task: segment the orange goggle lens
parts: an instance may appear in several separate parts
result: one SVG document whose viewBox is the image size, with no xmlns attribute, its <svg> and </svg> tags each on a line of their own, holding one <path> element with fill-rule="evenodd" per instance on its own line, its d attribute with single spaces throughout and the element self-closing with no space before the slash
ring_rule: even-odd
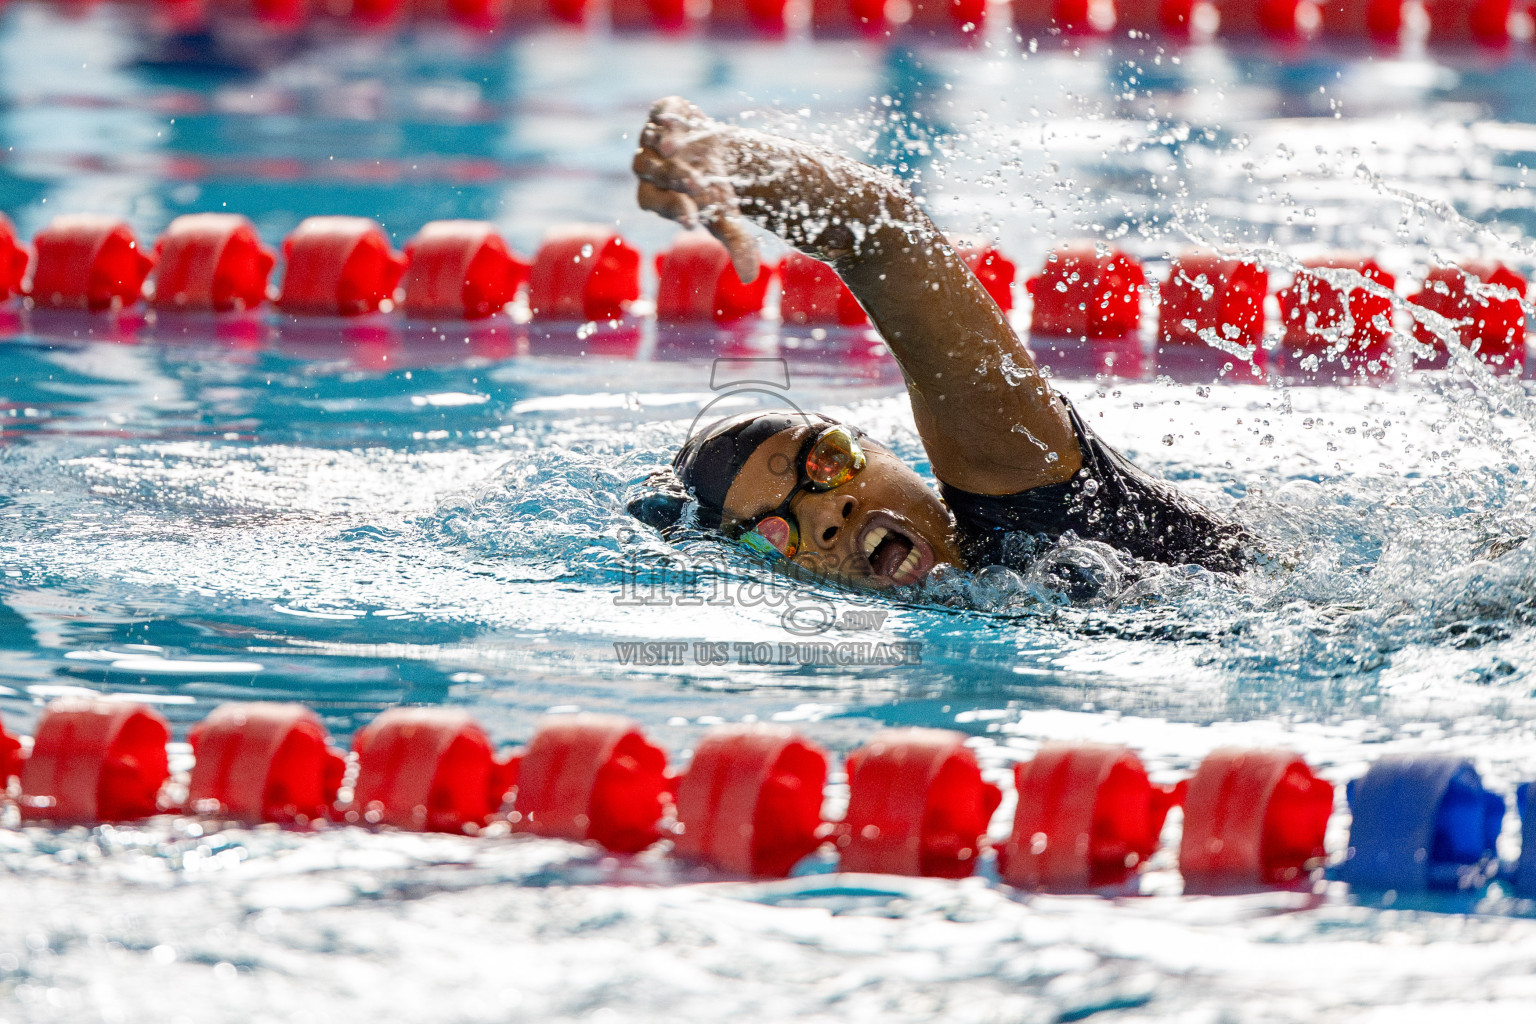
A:
<svg viewBox="0 0 1536 1024">
<path fill-rule="evenodd" d="M 819 489 L 831 490 L 845 483 L 865 465 L 866 459 L 858 439 L 849 428 L 840 425 L 829 428 L 820 435 L 806 458 L 805 469 L 807 479 Z"/>
</svg>

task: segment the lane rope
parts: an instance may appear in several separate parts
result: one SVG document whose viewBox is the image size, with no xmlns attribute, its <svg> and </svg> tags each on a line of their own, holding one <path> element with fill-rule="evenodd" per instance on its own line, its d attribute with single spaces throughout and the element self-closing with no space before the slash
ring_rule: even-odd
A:
<svg viewBox="0 0 1536 1024">
<path fill-rule="evenodd" d="M 1189 777 L 1171 786 L 1154 784 L 1136 753 L 1124 745 L 1050 742 L 1012 769 L 1017 808 L 1006 840 L 993 844 L 986 838 L 1003 793 L 986 779 L 964 733 L 928 728 L 883 729 L 845 758 L 848 802 L 842 821 L 822 820 L 829 755 L 786 725 L 716 725 L 705 730 L 685 771 L 670 770 L 666 752 L 623 716 L 585 713 L 545 716 L 527 744 L 502 756 L 467 711 L 443 707 L 390 708 L 356 733 L 349 755 L 333 749 L 317 714 L 303 705 L 255 702 L 222 704 L 189 731 L 194 762 L 182 796 L 168 766 L 168 722 L 148 705 L 103 698 L 67 697 L 46 706 L 29 751 L 0 727 L 0 777 L 20 779 L 14 790 L 22 821 L 59 827 L 139 820 L 158 813 L 190 814 L 208 820 L 312 828 L 321 823 L 469 834 L 501 821 L 517 832 L 595 845 L 628 855 L 669 840 L 673 856 L 735 876 L 784 877 L 807 855 L 830 848 L 844 871 L 956 878 L 972 875 L 984 851 L 994 851 L 1001 881 L 1027 891 L 1127 894 L 1158 849 L 1165 817 L 1176 806 L 1184 816 L 1177 860 L 1187 893 L 1234 893 L 1276 888 L 1309 890 L 1324 879 L 1346 882 L 1356 894 L 1470 892 L 1501 877 L 1519 897 L 1536 898 L 1536 818 L 1527 784 L 1516 793 L 1524 840 L 1518 859 L 1501 865 L 1495 849 L 1506 811 L 1505 797 L 1486 790 L 1470 758 L 1444 753 L 1383 755 L 1346 787 L 1351 820 L 1347 847 L 1331 859 L 1324 840 L 1335 803 L 1334 787 L 1291 750 L 1228 747 L 1212 751 Z"/>
<path fill-rule="evenodd" d="M 305 219 L 281 242 L 284 270 L 280 287 L 268 283 L 279 259 L 263 245 L 250 220 L 238 214 L 202 213 L 176 217 L 147 253 L 123 219 L 93 214 L 59 215 L 26 245 L 0 213 L 0 300 L 17 295 L 26 309 L 120 312 L 145 304 L 158 313 L 222 314 L 259 310 L 269 302 L 288 322 L 317 317 L 360 317 L 381 314 L 426 321 L 485 321 L 516 307 L 535 323 L 606 323 L 615 327 L 644 308 L 665 324 L 734 325 L 764 315 L 770 281 L 777 279 L 783 329 L 869 328 L 865 313 L 831 267 L 797 252 L 765 267 L 752 284 L 740 281 L 722 244 L 703 232 L 683 232 L 655 259 L 656 291 L 642 306 L 642 254 L 610 226 L 572 223 L 550 229 L 531 260 L 515 253 L 488 221 L 450 220 L 429 222 L 397 253 L 380 225 L 365 217 L 321 216 Z M 1022 287 L 1031 300 L 1031 340 L 1046 353 L 1061 340 L 1103 344 L 1112 364 L 1116 345 L 1139 349 L 1144 293 L 1156 288 L 1155 338 L 1161 352 L 1228 359 L 1232 379 L 1263 380 L 1268 370 L 1266 306 L 1278 309 L 1280 367 L 1314 367 L 1325 360 L 1363 378 L 1384 375 L 1392 368 L 1396 339 L 1402 335 L 1413 366 L 1436 368 L 1449 363 L 1448 335 L 1496 371 L 1519 374 L 1525 365 L 1528 327 L 1525 277 L 1488 259 L 1431 268 L 1417 292 L 1399 295 L 1396 278 L 1369 255 L 1340 253 L 1303 260 L 1287 285 L 1271 292 L 1269 269 L 1257 261 L 1197 250 L 1175 255 L 1163 280 L 1149 283 L 1145 267 L 1131 254 L 1099 243 L 1079 242 L 1055 247 Z M 959 253 L 1006 314 L 1014 308 L 1017 266 L 995 247 L 969 243 Z"/>
</svg>

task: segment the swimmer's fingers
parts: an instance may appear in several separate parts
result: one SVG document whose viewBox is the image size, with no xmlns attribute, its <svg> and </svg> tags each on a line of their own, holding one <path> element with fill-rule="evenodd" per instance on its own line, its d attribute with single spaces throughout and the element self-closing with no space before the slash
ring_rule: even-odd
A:
<svg viewBox="0 0 1536 1024">
<path fill-rule="evenodd" d="M 760 258 L 756 244 L 740 215 L 737 196 L 726 174 L 729 154 L 715 125 L 696 106 L 678 97 L 669 97 L 655 103 L 631 166 L 641 182 L 637 196 L 640 206 L 692 228 L 701 222 L 727 249 L 736 272 L 743 282 L 753 282 L 760 272 Z"/>
<path fill-rule="evenodd" d="M 717 208 L 711 212 L 715 216 L 706 216 L 705 225 L 713 236 L 725 245 L 737 275 L 743 283 L 752 283 L 760 272 L 760 255 L 756 241 L 748 231 L 745 221 L 733 210 L 727 213 Z"/>
<path fill-rule="evenodd" d="M 743 283 L 749 283 L 757 278 L 760 268 L 760 259 L 757 246 L 741 215 L 738 198 L 731 182 L 723 176 L 698 176 L 697 188 L 690 191 L 699 211 L 700 219 L 713 236 L 725 245 L 737 274 Z"/>
<path fill-rule="evenodd" d="M 698 133 L 707 131 L 713 124 L 702 110 L 688 100 L 678 96 L 670 96 L 660 99 L 652 106 L 647 123 L 641 134 L 640 144 L 644 148 L 652 149 L 663 157 L 673 157 Z"/>
<path fill-rule="evenodd" d="M 637 199 L 641 208 L 658 214 L 691 229 L 698 226 L 699 220 L 698 208 L 692 198 L 685 193 L 662 188 L 655 185 L 648 181 L 642 180 L 639 185 Z"/>
<path fill-rule="evenodd" d="M 651 149 L 641 148 L 636 152 L 631 168 L 638 178 L 663 190 L 694 195 L 704 192 L 704 186 L 694 168 L 680 161 L 665 159 Z"/>
<path fill-rule="evenodd" d="M 743 283 L 749 283 L 755 279 L 760 271 L 760 258 L 757 246 L 741 217 L 733 212 L 725 212 L 719 205 L 707 208 L 708 215 L 702 218 L 705 227 L 725 245 L 737 274 Z M 701 214 L 698 204 L 687 194 L 657 187 L 647 181 L 641 181 L 636 198 L 641 208 L 658 214 L 691 229 L 700 226 Z"/>
<path fill-rule="evenodd" d="M 698 225 L 698 207 L 690 194 L 702 189 L 692 169 L 673 161 L 664 159 L 651 150 L 643 148 L 637 151 L 632 164 L 633 171 L 640 180 L 637 197 L 640 207 L 692 228 Z"/>
</svg>

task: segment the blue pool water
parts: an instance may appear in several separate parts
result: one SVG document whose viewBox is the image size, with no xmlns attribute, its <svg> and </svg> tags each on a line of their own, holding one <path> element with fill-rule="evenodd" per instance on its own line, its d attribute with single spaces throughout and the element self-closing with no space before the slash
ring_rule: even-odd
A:
<svg viewBox="0 0 1536 1024">
<path fill-rule="evenodd" d="M 1337 783 L 1389 750 L 1470 753 L 1495 790 L 1536 776 L 1535 418 L 1525 385 L 1466 363 L 1365 388 L 1214 383 L 1144 371 L 1101 378 L 1061 355 L 1059 383 L 1112 444 L 1251 524 L 1276 552 L 1275 563 L 1235 581 L 1172 568 L 1134 576 L 1102 565 L 1099 597 L 1072 604 L 1047 575 L 955 577 L 897 601 L 788 581 L 704 543 L 684 555 L 719 567 L 731 604 L 636 603 L 636 587 L 681 557 L 622 513 L 624 490 L 667 457 L 709 399 L 716 355 L 784 359 L 795 403 L 845 415 L 923 465 L 895 367 L 858 337 L 781 333 L 771 322 L 721 334 L 631 325 L 542 329 L 326 322 L 96 319 L 14 313 L 0 356 L 0 708 L 12 732 L 29 732 L 45 700 L 78 690 L 138 695 L 183 730 L 228 699 L 304 700 L 339 738 L 398 702 L 466 706 L 504 747 L 524 739 L 551 708 L 633 715 L 680 762 L 708 724 L 749 719 L 788 721 L 839 754 L 887 723 L 964 729 L 997 782 L 1043 739 L 1102 738 L 1135 745 L 1160 781 L 1177 779 L 1219 744 L 1289 744 Z M 312 213 L 370 215 L 400 243 L 435 217 L 489 218 L 525 253 L 553 223 L 611 221 L 648 254 L 664 249 L 673 228 L 634 209 L 627 157 L 649 101 L 679 91 L 710 109 L 902 166 L 946 229 L 994 238 L 1026 269 L 1061 238 L 1106 238 L 1153 262 L 1195 240 L 1242 247 L 1283 272 L 1310 247 L 1361 247 L 1409 279 L 1432 261 L 1484 254 L 1532 271 L 1533 62 L 1525 55 L 1447 57 L 1111 45 L 894 50 L 844 42 L 732 43 L 556 33 L 473 41 L 446 31 L 319 36 L 279 48 L 173 66 L 140 13 L 18 5 L 0 10 L 0 205 L 29 236 L 58 212 L 116 212 L 149 239 L 181 212 L 227 209 L 250 215 L 271 245 Z M 361 832 L 217 831 L 166 818 L 133 829 L 0 831 L 0 1021 L 864 1020 L 1524 1020 L 1536 989 L 1536 924 L 1501 892 L 1428 907 L 1362 906 L 1342 891 L 1185 899 L 1166 853 L 1151 865 L 1140 899 L 1024 898 L 986 883 L 809 876 L 761 885 L 688 872 L 655 852 L 624 862 L 559 842 Z M 832 628 L 821 640 L 916 645 L 917 664 L 689 663 L 681 667 L 626 663 L 616 643 L 796 644 L 791 609 L 875 629 Z"/>
</svg>

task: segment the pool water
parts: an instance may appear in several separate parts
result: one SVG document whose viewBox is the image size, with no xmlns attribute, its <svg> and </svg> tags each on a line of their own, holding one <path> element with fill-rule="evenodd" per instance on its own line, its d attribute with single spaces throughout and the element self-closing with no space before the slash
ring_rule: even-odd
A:
<svg viewBox="0 0 1536 1024">
<path fill-rule="evenodd" d="M 710 723 L 787 721 L 838 754 L 890 723 L 963 729 L 996 782 L 1044 739 L 1100 738 L 1134 745 L 1160 781 L 1182 777 L 1214 746 L 1288 744 L 1338 783 L 1390 750 L 1469 753 L 1497 792 L 1536 776 L 1535 415 L 1526 384 L 1462 358 L 1442 372 L 1398 372 L 1370 388 L 1201 379 L 1155 362 L 1110 376 L 1058 352 L 1057 383 L 1111 444 L 1255 528 L 1273 557 L 1236 581 L 1196 570 L 1118 567 L 1073 548 L 1052 557 L 1089 566 L 1098 586 L 1074 601 L 1052 572 L 957 574 L 892 600 L 784 578 L 702 539 L 672 549 L 622 512 L 625 490 L 666 459 L 720 386 L 716 357 L 781 360 L 795 404 L 848 417 L 926 470 L 895 366 L 857 332 L 781 331 L 773 320 L 717 331 L 653 325 L 420 325 L 382 316 L 357 322 L 52 316 L 12 310 L 0 357 L 0 710 L 10 731 L 29 733 L 48 698 L 81 691 L 136 695 L 184 730 L 222 700 L 299 700 L 317 709 L 338 741 L 398 702 L 464 706 L 506 747 L 553 708 L 630 714 L 679 762 Z M 399 245 L 432 218 L 489 218 L 525 254 L 554 223 L 610 221 L 648 254 L 664 250 L 674 228 L 634 208 L 627 159 L 650 100 L 683 92 L 713 113 L 832 144 L 907 175 L 946 229 L 993 239 L 1025 269 L 1064 238 L 1107 239 L 1151 262 L 1199 241 L 1261 256 L 1282 276 L 1310 251 L 1358 247 L 1409 279 L 1433 262 L 1483 254 L 1530 274 L 1536 66 L 1526 53 L 1434 56 L 1107 43 L 902 50 L 844 42 L 749 43 L 554 32 L 480 39 L 439 31 L 313 35 L 279 48 L 172 63 L 142 11 L 21 5 L 0 10 L 0 205 L 29 236 L 60 211 L 120 213 L 148 240 L 181 212 L 245 212 L 274 246 L 302 217 L 329 212 L 378 218 Z M 682 868 L 655 851 L 627 861 L 550 840 L 226 829 L 165 817 L 134 828 L 0 830 L 0 1021 L 925 1020 L 1524 1020 L 1536 990 L 1536 923 L 1501 890 L 1409 905 L 1363 905 L 1341 890 L 1185 899 L 1166 852 L 1142 879 L 1143 898 L 1026 898 L 986 880 L 837 879 L 818 861 L 787 882 L 749 883 Z M 682 642 L 684 665 L 644 664 L 635 642 Z M 676 579 L 702 575 L 718 600 L 689 605 Z M 813 642 L 864 651 L 827 664 Z"/>
</svg>

